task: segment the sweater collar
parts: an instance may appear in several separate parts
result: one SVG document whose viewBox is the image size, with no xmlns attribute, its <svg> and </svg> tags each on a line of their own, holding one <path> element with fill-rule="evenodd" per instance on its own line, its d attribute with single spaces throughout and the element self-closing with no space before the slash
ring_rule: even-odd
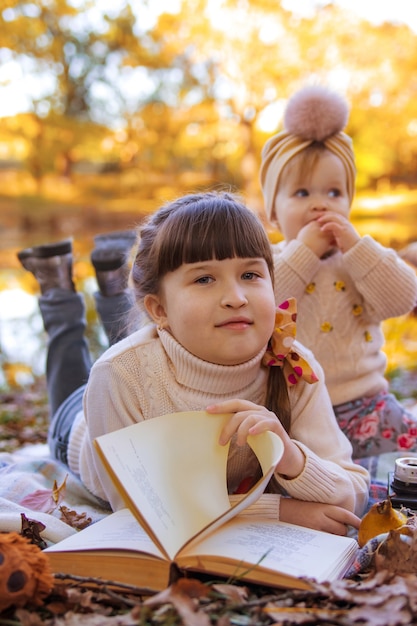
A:
<svg viewBox="0 0 417 626">
<path fill-rule="evenodd" d="M 189 352 L 165 329 L 157 330 L 164 349 L 172 363 L 176 380 L 184 386 L 208 393 L 231 395 L 236 394 L 256 381 L 258 377 L 266 376 L 266 368 L 262 366 L 262 359 L 265 353 L 265 348 L 250 360 L 244 363 L 230 366 L 214 364 L 200 359 Z"/>
</svg>

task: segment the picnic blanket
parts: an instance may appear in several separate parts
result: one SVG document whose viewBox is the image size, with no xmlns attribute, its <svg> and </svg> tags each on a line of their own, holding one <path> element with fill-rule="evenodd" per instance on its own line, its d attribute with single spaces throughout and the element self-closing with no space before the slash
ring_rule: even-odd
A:
<svg viewBox="0 0 417 626">
<path fill-rule="evenodd" d="M 51 458 L 47 444 L 38 444 L 22 448 L 12 453 L 0 453 L 0 531 L 21 531 L 22 513 L 28 518 L 42 523 L 45 527 L 41 535 L 47 545 L 52 545 L 78 531 L 62 519 L 64 510 L 71 516 L 76 515 L 88 523 L 88 519 L 95 522 L 109 514 L 110 509 L 103 506 L 63 464 Z M 56 481 L 58 487 L 65 482 L 65 486 L 61 492 L 57 504 L 50 495 Z"/>
<path fill-rule="evenodd" d="M 0 531 L 21 531 L 22 513 L 29 519 L 41 522 L 46 527 L 42 532 L 42 537 L 49 546 L 78 531 L 63 520 L 63 510 L 68 512 L 70 516 L 77 516 L 93 523 L 110 513 L 110 509 L 103 507 L 103 503 L 97 500 L 83 485 L 80 480 L 69 472 L 67 467 L 50 457 L 47 444 L 38 444 L 22 448 L 12 453 L 0 453 Z M 361 459 L 360 464 L 365 466 L 371 474 L 370 502 L 368 506 L 387 497 L 388 472 L 393 471 L 395 459 L 405 454 L 394 452 Z M 50 496 L 55 482 L 58 487 L 65 482 L 65 486 L 61 492 L 59 502 L 55 503 Z"/>
</svg>

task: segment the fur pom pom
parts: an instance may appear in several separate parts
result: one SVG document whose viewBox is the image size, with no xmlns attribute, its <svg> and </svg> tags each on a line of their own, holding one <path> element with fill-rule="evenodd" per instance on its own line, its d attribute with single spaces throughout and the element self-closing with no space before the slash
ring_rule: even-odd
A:
<svg viewBox="0 0 417 626">
<path fill-rule="evenodd" d="M 327 88 L 320 86 L 307 86 L 295 93 L 288 102 L 284 116 L 284 126 L 287 131 L 305 140 L 323 141 L 343 130 L 348 121 L 349 111 L 347 103 L 343 97 Z"/>
</svg>

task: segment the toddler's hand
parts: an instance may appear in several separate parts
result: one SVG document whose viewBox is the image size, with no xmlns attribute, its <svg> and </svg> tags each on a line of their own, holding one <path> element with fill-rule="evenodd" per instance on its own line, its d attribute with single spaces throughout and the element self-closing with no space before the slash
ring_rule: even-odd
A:
<svg viewBox="0 0 417 626">
<path fill-rule="evenodd" d="M 339 249 L 344 253 L 351 249 L 360 239 L 360 236 L 347 218 L 341 215 L 331 211 L 327 211 L 318 218 L 317 222 L 321 230 L 324 235 L 331 235 Z"/>
<path fill-rule="evenodd" d="M 360 519 L 355 514 L 339 506 L 329 504 L 303 501 L 290 498 L 282 497 L 280 501 L 280 520 L 286 522 L 296 524 L 310 528 L 339 535 L 346 535 L 347 531 L 347 525 L 359 529 Z"/>
<path fill-rule="evenodd" d="M 245 445 L 248 435 L 257 435 L 267 431 L 274 432 L 281 437 L 284 445 L 284 452 L 275 470 L 289 478 L 294 478 L 302 472 L 305 462 L 305 457 L 301 450 L 291 439 L 275 414 L 264 407 L 246 400 L 233 399 L 206 407 L 207 413 L 232 413 L 231 417 L 222 430 L 219 441 L 220 445 L 226 445 L 236 433 L 236 445 L 241 446 Z"/>
<path fill-rule="evenodd" d="M 297 240 L 301 242 L 309 248 L 315 254 L 320 258 L 331 249 L 335 247 L 335 241 L 332 233 L 323 231 L 317 219 L 312 221 L 311 221 L 300 230 L 297 236 Z"/>
</svg>

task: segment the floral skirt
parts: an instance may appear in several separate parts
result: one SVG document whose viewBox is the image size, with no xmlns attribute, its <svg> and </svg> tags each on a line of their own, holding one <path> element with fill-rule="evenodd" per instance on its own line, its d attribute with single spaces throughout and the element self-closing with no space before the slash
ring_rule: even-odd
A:
<svg viewBox="0 0 417 626">
<path fill-rule="evenodd" d="M 405 409 L 392 393 L 381 392 L 373 397 L 366 397 L 338 405 L 333 407 L 339 426 L 351 443 L 353 448 L 353 459 L 377 455 L 387 452 L 399 451 L 404 453 L 411 452 L 417 452 L 417 417 Z"/>
</svg>

